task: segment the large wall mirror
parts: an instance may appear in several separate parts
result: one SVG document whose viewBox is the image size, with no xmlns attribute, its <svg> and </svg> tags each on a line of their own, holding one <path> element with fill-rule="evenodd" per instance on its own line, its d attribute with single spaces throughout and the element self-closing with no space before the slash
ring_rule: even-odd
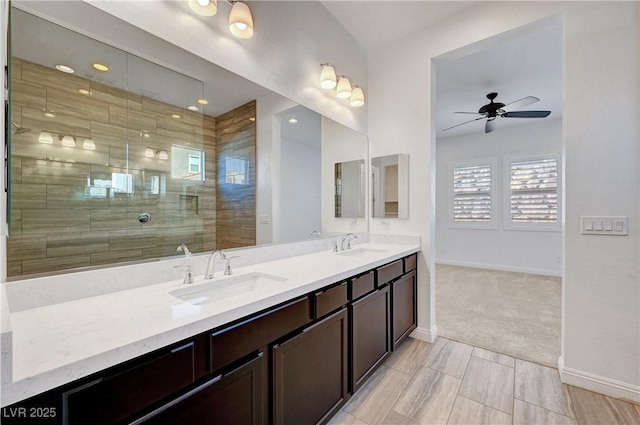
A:
<svg viewBox="0 0 640 425">
<path fill-rule="evenodd" d="M 193 253 L 307 239 L 315 229 L 327 235 L 344 229 L 332 226 L 335 204 L 322 194 L 334 188 L 333 164 L 346 138 L 360 158 L 367 158 L 368 138 L 310 110 L 136 28 L 126 28 L 132 42 L 109 40 L 110 23 L 117 19 L 83 2 L 55 2 L 55 18 L 48 18 L 46 2 L 21 2 L 11 7 L 10 120 L 9 237 L 7 241 L 7 273 L 10 278 L 176 255 L 176 246 L 185 242 Z M 68 28 L 78 28 L 78 22 L 65 22 L 63 18 L 82 16 L 95 27 L 85 35 Z M 367 231 L 366 221 L 361 221 L 355 231 Z M 127 46 L 128 52 L 112 46 Z"/>
</svg>

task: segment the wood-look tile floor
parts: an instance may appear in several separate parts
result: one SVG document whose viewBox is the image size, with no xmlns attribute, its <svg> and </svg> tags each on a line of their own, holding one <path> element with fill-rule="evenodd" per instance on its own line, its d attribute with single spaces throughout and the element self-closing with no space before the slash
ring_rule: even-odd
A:
<svg viewBox="0 0 640 425">
<path fill-rule="evenodd" d="M 551 368 L 440 337 L 433 344 L 409 338 L 387 360 L 329 423 L 329 425 L 502 425 L 640 425 L 640 407 L 632 404 L 561 383 L 556 369 Z"/>
</svg>

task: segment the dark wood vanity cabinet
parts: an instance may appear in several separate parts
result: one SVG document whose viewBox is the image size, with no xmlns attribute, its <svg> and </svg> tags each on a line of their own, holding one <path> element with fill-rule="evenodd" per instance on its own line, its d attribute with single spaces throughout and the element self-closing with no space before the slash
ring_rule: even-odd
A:
<svg viewBox="0 0 640 425">
<path fill-rule="evenodd" d="M 352 393 L 356 391 L 390 353 L 390 310 L 391 306 L 389 286 L 388 285 L 351 304 L 351 337 L 352 345 L 351 387 Z"/>
<path fill-rule="evenodd" d="M 340 407 L 348 397 L 347 377 L 348 363 L 348 316 L 346 307 L 336 312 L 305 329 L 301 333 L 273 346 L 273 396 L 274 424 L 279 425 L 317 424 L 326 422 Z"/>
<path fill-rule="evenodd" d="M 391 283 L 391 287 L 392 309 L 393 313 L 392 320 L 392 328 L 393 350 L 417 327 L 417 308 L 416 304 L 417 280 L 416 271 L 414 270 L 404 275 Z"/>
<path fill-rule="evenodd" d="M 263 353 L 259 352 L 248 359 L 239 366 L 226 373 L 211 378 L 190 391 L 160 407 L 130 424 L 133 425 L 254 425 L 263 423 L 263 410 L 265 406 L 263 377 L 267 366 Z"/>
<path fill-rule="evenodd" d="M 10 406 L 3 408 L 3 424 L 84 425 L 119 425 L 123 424 L 168 425 L 215 425 L 324 424 L 355 393 L 388 356 L 416 327 L 417 256 L 413 254 L 225 325 Z M 48 407 L 58 414 L 38 422 L 8 415 L 26 408 Z"/>
</svg>

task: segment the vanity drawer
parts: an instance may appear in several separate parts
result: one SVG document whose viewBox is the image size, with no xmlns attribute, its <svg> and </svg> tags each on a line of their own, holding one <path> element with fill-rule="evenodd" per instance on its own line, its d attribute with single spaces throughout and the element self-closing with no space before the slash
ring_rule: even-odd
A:
<svg viewBox="0 0 640 425">
<path fill-rule="evenodd" d="M 211 348 L 210 363 L 211 372 L 215 371 L 293 331 L 303 326 L 311 321 L 310 306 L 308 296 L 290 302 L 274 309 L 265 312 L 234 325 L 211 334 L 210 339 Z"/>
<path fill-rule="evenodd" d="M 192 342 L 164 352 L 146 362 L 117 374 L 97 379 L 87 384 L 64 393 L 63 397 L 65 420 L 64 425 L 109 424 L 116 423 L 157 402 L 169 396 L 184 387 L 194 382 L 194 343 Z"/>
<path fill-rule="evenodd" d="M 408 272 L 416 269 L 417 267 L 417 254 L 414 254 L 404 258 L 404 273 L 408 273 Z"/>
<path fill-rule="evenodd" d="M 377 277 L 377 286 L 380 287 L 393 280 L 399 277 L 403 274 L 403 260 L 398 260 L 396 261 L 376 269 Z"/>
<path fill-rule="evenodd" d="M 314 294 L 315 316 L 316 319 L 325 315 L 343 306 L 348 302 L 347 287 L 347 282 L 344 282 L 339 285 L 322 291 L 317 292 Z"/>
<path fill-rule="evenodd" d="M 373 291 L 375 289 L 375 285 L 374 272 L 372 271 L 367 272 L 367 273 L 354 278 L 351 281 L 351 295 L 350 299 L 355 300 L 366 294 Z"/>
</svg>

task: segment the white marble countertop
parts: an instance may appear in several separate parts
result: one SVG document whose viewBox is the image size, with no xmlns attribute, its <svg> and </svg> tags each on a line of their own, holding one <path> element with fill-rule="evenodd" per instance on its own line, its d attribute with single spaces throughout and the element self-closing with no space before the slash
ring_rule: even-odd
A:
<svg viewBox="0 0 640 425">
<path fill-rule="evenodd" d="M 283 277 L 287 280 L 266 284 L 255 290 L 205 304 L 194 305 L 174 297 L 170 292 L 185 287 L 180 279 L 16 312 L 10 315 L 13 338 L 13 381 L 2 386 L 2 406 L 8 405 L 115 365 L 286 301 L 420 250 L 419 244 L 366 243 L 357 245 L 354 249 L 372 249 L 359 255 L 340 255 L 326 251 L 257 264 L 235 269 L 232 277 L 253 272 L 258 272 Z M 209 282 L 200 275 L 195 277 L 194 287 Z M 216 276 L 221 281 L 226 277 Z"/>
</svg>

